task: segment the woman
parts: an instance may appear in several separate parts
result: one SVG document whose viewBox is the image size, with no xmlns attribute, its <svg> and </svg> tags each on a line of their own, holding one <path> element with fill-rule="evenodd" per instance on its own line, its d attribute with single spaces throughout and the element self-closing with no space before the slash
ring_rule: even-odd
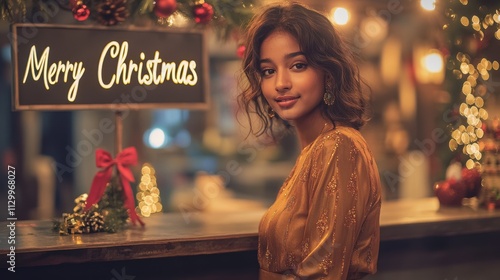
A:
<svg viewBox="0 0 500 280">
<path fill-rule="evenodd" d="M 256 14 L 247 27 L 243 68 L 247 84 L 238 99 L 249 117 L 254 111 L 262 122 L 261 128 L 249 127 L 256 136 L 271 132 L 276 122 L 293 128 L 300 144 L 301 151 L 291 172 L 281 188 L 274 203 L 262 218 L 259 228 L 258 256 L 260 267 L 260 279 L 357 279 L 376 272 L 379 247 L 379 219 L 381 200 L 381 188 L 377 167 L 368 146 L 359 131 L 366 119 L 360 79 L 353 56 L 327 18 L 319 13 L 298 3 L 271 5 Z"/>
</svg>

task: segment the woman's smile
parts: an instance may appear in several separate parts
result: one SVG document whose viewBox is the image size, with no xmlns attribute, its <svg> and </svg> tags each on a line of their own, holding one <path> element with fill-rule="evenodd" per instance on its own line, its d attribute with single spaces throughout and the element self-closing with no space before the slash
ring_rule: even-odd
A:
<svg viewBox="0 0 500 280">
<path fill-rule="evenodd" d="M 286 109 L 292 107 L 298 101 L 300 97 L 296 96 L 280 96 L 276 98 L 275 99 L 275 100 L 277 103 L 282 109 Z"/>
</svg>

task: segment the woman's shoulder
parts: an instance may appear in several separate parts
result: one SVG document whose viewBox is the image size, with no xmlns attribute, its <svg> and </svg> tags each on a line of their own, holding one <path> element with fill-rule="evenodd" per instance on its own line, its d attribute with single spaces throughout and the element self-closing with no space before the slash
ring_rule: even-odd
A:
<svg viewBox="0 0 500 280">
<path fill-rule="evenodd" d="M 346 126 L 337 126 L 331 130 L 326 132 L 322 135 L 322 139 L 325 144 L 333 144 L 337 147 L 342 146 L 353 146 L 359 149 L 363 149 L 367 147 L 367 143 L 362 135 L 359 130 Z M 332 145 L 324 145 L 327 147 Z"/>
<path fill-rule="evenodd" d="M 340 158 L 354 162 L 362 162 L 371 165 L 375 165 L 373 154 L 365 139 L 359 130 L 350 127 L 338 126 L 336 128 L 326 132 L 321 135 L 322 139 L 318 142 L 311 155 L 311 160 L 325 163 Z"/>
<path fill-rule="evenodd" d="M 355 157 L 360 156 L 363 158 L 371 158 L 372 152 L 360 131 L 351 127 L 343 126 L 338 126 L 333 129 L 322 134 L 318 140 L 313 150 L 312 156 L 318 160 L 324 156 L 329 159 L 332 154 L 348 153 L 350 157 L 354 159 Z"/>
</svg>

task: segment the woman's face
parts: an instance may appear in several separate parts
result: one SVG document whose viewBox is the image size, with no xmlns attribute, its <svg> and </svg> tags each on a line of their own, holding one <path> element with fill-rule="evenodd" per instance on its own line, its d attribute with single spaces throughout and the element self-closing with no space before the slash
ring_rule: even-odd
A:
<svg viewBox="0 0 500 280">
<path fill-rule="evenodd" d="M 310 66 L 305 55 L 301 51 L 297 40 L 292 36 L 285 32 L 276 31 L 272 33 L 263 41 L 260 51 L 260 72 L 262 77 L 261 84 L 261 89 L 265 98 L 273 110 L 283 119 L 293 123 L 302 122 L 310 118 L 321 114 L 320 105 L 323 99 L 324 89 L 324 75 L 323 71 Z"/>
</svg>

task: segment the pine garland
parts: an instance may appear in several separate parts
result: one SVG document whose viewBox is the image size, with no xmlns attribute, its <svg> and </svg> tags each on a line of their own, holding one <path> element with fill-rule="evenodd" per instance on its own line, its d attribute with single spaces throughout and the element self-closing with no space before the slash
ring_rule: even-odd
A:
<svg viewBox="0 0 500 280">
<path fill-rule="evenodd" d="M 245 27 L 253 14 L 253 9 L 255 0 L 206 0 L 212 6 L 214 11 L 213 19 L 209 25 L 214 27 L 219 38 L 225 40 L 229 39 L 233 32 Z M 30 0 L 26 1 L 20 0 L 3 0 L 0 5 L 0 15 L 2 20 L 12 22 L 34 22 L 34 16 L 39 19 L 41 12 L 44 18 L 49 19 L 54 16 L 53 8 L 56 4 L 60 11 L 64 12 L 71 13 L 71 0 Z M 135 19 L 147 17 L 154 22 L 159 22 L 157 17 L 154 12 L 155 0 L 127 0 L 126 5 L 129 16 L 122 24 L 134 24 Z M 192 11 L 193 7 L 200 0 L 177 0 L 177 8 L 176 13 L 180 14 L 186 18 L 191 22 L 193 27 L 205 27 L 205 24 L 198 25 L 194 24 L 194 16 Z M 83 0 L 83 2 L 90 10 L 90 16 L 89 21 L 94 21 L 99 23 L 99 6 L 106 0 Z"/>
<path fill-rule="evenodd" d="M 26 5 L 26 1 L 20 0 L 13 0 L 9 1 L 1 1 L 0 4 L 0 17 L 2 20 L 13 21 L 18 21 L 25 17 L 26 17 L 26 13 L 27 9 Z"/>
</svg>

